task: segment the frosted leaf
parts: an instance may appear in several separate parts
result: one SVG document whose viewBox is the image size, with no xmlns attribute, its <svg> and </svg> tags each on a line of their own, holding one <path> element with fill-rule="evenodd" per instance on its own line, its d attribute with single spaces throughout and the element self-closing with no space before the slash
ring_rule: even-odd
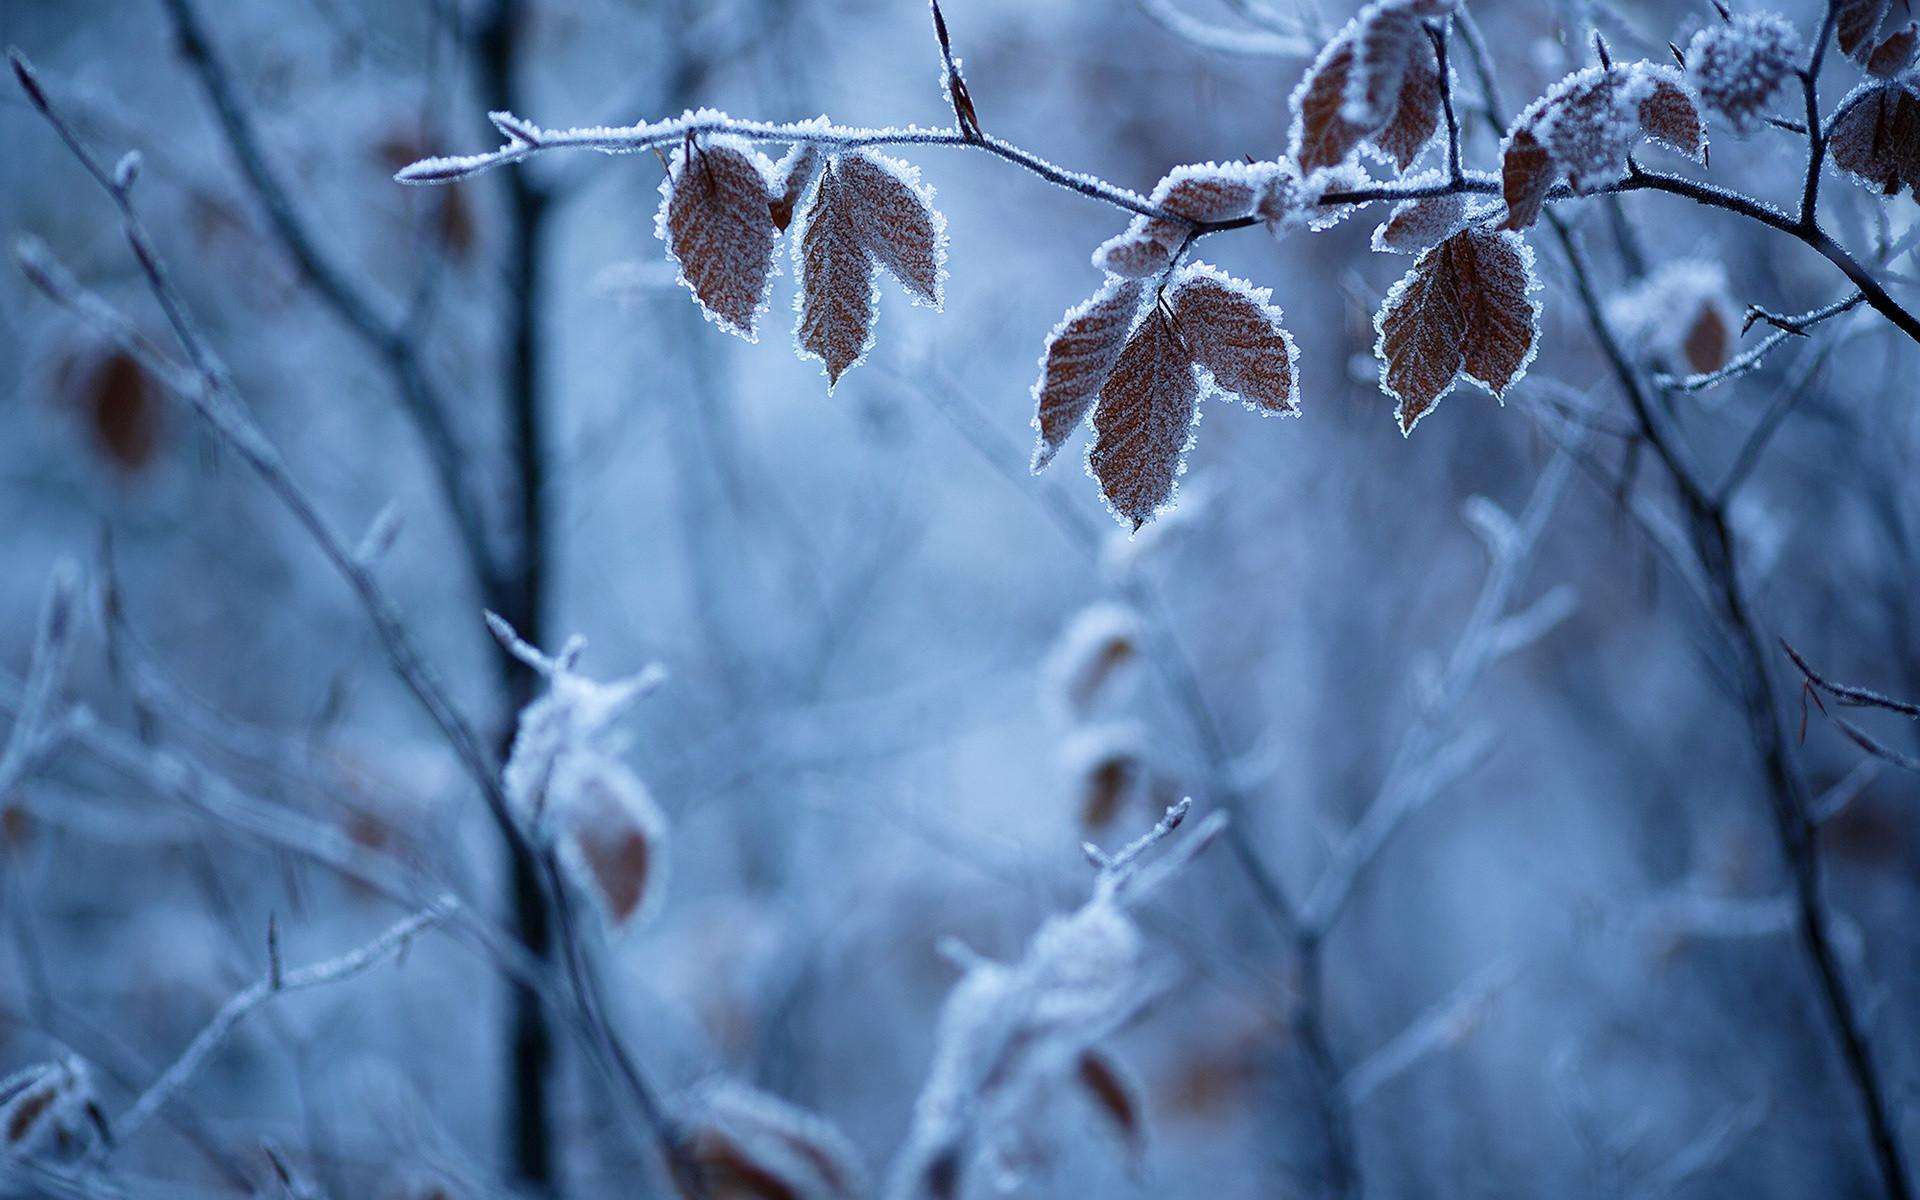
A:
<svg viewBox="0 0 1920 1200">
<path fill-rule="evenodd" d="M 1219 391 L 1239 398 L 1247 407 L 1266 415 L 1299 413 L 1296 345 L 1282 325 L 1282 311 L 1269 303 L 1271 293 L 1201 262 L 1184 269 L 1169 294 L 1177 328 L 1193 357 Z"/>
<path fill-rule="evenodd" d="M 767 173 L 772 169 L 766 158 L 747 144 L 716 136 L 702 145 L 684 144 L 675 150 L 660 189 L 662 199 L 654 227 L 680 270 L 680 282 L 694 294 L 707 317 L 723 329 L 752 341 L 757 339 L 757 318 L 765 311 L 774 267 L 774 245 L 779 235 L 769 211 Z"/>
<path fill-rule="evenodd" d="M 1160 180 L 1151 195 L 1150 202 L 1156 207 L 1192 222 L 1211 222 L 1231 220 L 1248 215 L 1252 210 L 1258 184 L 1258 173 L 1252 165 L 1241 163 L 1220 164 L 1207 162 L 1176 166 Z"/>
<path fill-rule="evenodd" d="M 1406 169 L 1433 136 L 1438 124 L 1440 93 L 1436 58 L 1417 17 L 1448 6 L 1414 0 L 1380 0 L 1365 7 L 1324 47 L 1289 99 L 1293 114 L 1288 153 L 1304 174 L 1347 161 L 1363 143 L 1369 143 L 1400 170 Z"/>
<path fill-rule="evenodd" d="M 1739 311 L 1732 299 L 1724 265 L 1712 260 L 1686 259 L 1668 263 L 1635 287 L 1610 301 L 1607 315 L 1624 340 L 1669 375 L 1706 374 L 1722 368 L 1733 355 L 1741 325 Z"/>
<path fill-rule="evenodd" d="M 841 201 L 837 170 L 831 163 L 821 174 L 794 241 L 794 253 L 798 262 L 801 286 L 795 302 L 797 311 L 796 342 L 801 356 L 817 358 L 825 365 L 829 394 L 845 372 L 862 360 L 872 345 L 878 297 L 876 266 L 866 249 L 847 205 Z"/>
<path fill-rule="evenodd" d="M 1070 789 L 1081 825 L 1089 831 L 1098 831 L 1108 826 L 1136 800 L 1146 797 L 1151 781 L 1148 760 L 1148 739 L 1145 729 L 1135 721 L 1114 721 L 1081 726 L 1061 742 L 1059 753 L 1061 772 Z"/>
<path fill-rule="evenodd" d="M 1096 248 L 1092 257 L 1093 265 L 1109 274 L 1129 279 L 1141 279 L 1159 274 L 1169 266 L 1189 232 L 1188 226 L 1178 222 L 1136 215 L 1123 232 L 1109 239 Z"/>
<path fill-rule="evenodd" d="M 867 1180 L 856 1151 L 841 1132 L 827 1119 L 767 1093 L 733 1080 L 715 1080 L 698 1088 L 691 1100 L 684 1126 L 694 1155 L 716 1195 L 777 1197 L 783 1200 L 854 1200 L 867 1194 Z"/>
<path fill-rule="evenodd" d="M 1858 61 L 1865 62 L 1874 44 L 1874 40 L 1889 5 L 1889 0 L 1831 0 L 1836 44 L 1843 54 Z"/>
<path fill-rule="evenodd" d="M 1172 498 L 1197 415 L 1198 388 L 1189 351 L 1163 310 L 1152 308 L 1123 349 L 1103 386 L 1094 415 L 1095 440 L 1089 453 L 1088 469 L 1099 483 L 1106 502 L 1118 518 L 1138 529 Z"/>
<path fill-rule="evenodd" d="M 800 203 L 813 183 L 825 161 L 826 154 L 817 143 L 804 142 L 795 144 L 774 168 L 771 176 L 777 187 L 770 200 L 770 216 L 776 228 L 784 232 L 789 226 Z"/>
<path fill-rule="evenodd" d="M 1037 409 L 1032 424 L 1039 434 L 1031 466 L 1036 473 L 1045 468 L 1088 413 L 1120 352 L 1140 305 L 1144 287 L 1138 282 L 1110 277 L 1093 297 L 1068 311 L 1048 336 L 1040 362 L 1042 373 L 1031 390 Z"/>
<path fill-rule="evenodd" d="M 554 799 L 552 824 L 559 830 L 561 858 L 581 887 L 593 897 L 609 924 L 621 929 L 646 912 L 663 892 L 667 821 L 638 777 L 612 757 L 594 752 L 568 755 L 557 766 L 551 787 Z"/>
<path fill-rule="evenodd" d="M 1503 190 L 1509 210 L 1504 228 L 1522 229 L 1537 219 L 1539 207 L 1555 182 L 1563 177 L 1576 192 L 1594 192 L 1626 178 L 1629 151 L 1641 137 L 1658 140 L 1696 159 L 1703 157 L 1706 141 L 1695 98 L 1676 68 L 1639 62 L 1617 66 L 1588 68 L 1562 79 L 1525 109 L 1511 126 L 1503 151 Z"/>
<path fill-rule="evenodd" d="M 0 1080 L 0 1158 L 71 1161 L 84 1155 L 97 1143 L 104 1121 L 98 1109 L 87 1064 L 75 1055 L 30 1067 Z"/>
<path fill-rule="evenodd" d="M 1422 252 L 1411 271 L 1390 290 L 1375 321 L 1382 390 L 1397 402 L 1396 417 L 1404 435 L 1449 392 L 1462 374 L 1498 397 L 1521 378 L 1537 349 L 1539 308 L 1531 249 L 1515 234 L 1469 228 Z"/>
<path fill-rule="evenodd" d="M 1096 1049 L 1082 1051 L 1077 1063 L 1076 1079 L 1097 1109 L 1111 1121 L 1124 1140 L 1132 1157 L 1137 1161 L 1143 1153 L 1145 1145 L 1144 1112 L 1145 1104 L 1139 1085 L 1109 1056 Z"/>
<path fill-rule="evenodd" d="M 1416 253 L 1449 237 L 1468 226 L 1490 217 L 1499 210 L 1499 205 L 1470 199 L 1460 192 L 1406 201 L 1395 206 L 1388 219 L 1373 231 L 1371 247 L 1378 252 Z"/>
<path fill-rule="evenodd" d="M 1101 892 L 1075 913 L 1049 918 L 1029 943 L 1020 961 L 1008 965 L 967 954 L 966 972 L 944 1003 L 936 1031 L 934 1061 L 914 1110 L 912 1124 L 886 1193 L 893 1200 L 951 1200 L 961 1194 L 968 1161 L 976 1154 L 1010 1172 L 1039 1150 L 1033 1127 L 1046 1116 L 1040 1101 L 1054 1088 L 1075 1081 L 1082 1055 L 1133 1017 L 1150 992 L 1142 935 L 1108 892 Z"/>
<path fill-rule="evenodd" d="M 1329 192 L 1358 190 L 1372 182 L 1366 172 L 1353 162 L 1314 171 L 1303 179 L 1295 163 L 1284 162 L 1261 164 L 1260 184 L 1254 211 L 1276 239 L 1299 229 L 1317 231 L 1332 227 L 1351 214 L 1355 205 L 1325 205 L 1322 201 Z"/>
<path fill-rule="evenodd" d="M 1043 693 L 1062 714 L 1075 719 L 1083 718 L 1103 700 L 1112 698 L 1133 680 L 1133 671 L 1141 652 L 1143 634 L 1141 618 L 1130 606 L 1101 601 L 1079 611 L 1059 634 L 1041 669 Z"/>
<path fill-rule="evenodd" d="M 1911 22 L 1890 34 L 1873 48 L 1864 65 L 1870 75 L 1880 78 L 1894 78 L 1905 72 L 1915 59 L 1916 49 L 1920 47 L 1920 25 Z"/>
<path fill-rule="evenodd" d="M 1839 119 L 1834 122 L 1829 144 L 1831 164 L 1877 191 L 1892 197 L 1905 189 L 1920 197 L 1920 93 L 1915 92 L 1920 85 L 1910 77 L 1893 83 L 1867 83 L 1841 102 Z"/>
<path fill-rule="evenodd" d="M 932 207 L 932 189 L 921 183 L 917 169 L 906 162 L 861 150 L 835 159 L 836 186 L 833 199 L 849 209 L 852 227 L 865 251 L 906 289 L 915 302 L 940 309 L 945 275 L 946 239 L 944 218 Z"/>
<path fill-rule="evenodd" d="M 1686 75 L 1705 105 L 1722 116 L 1733 131 L 1743 133 L 1758 127 L 1779 94 L 1794 77 L 1800 38 L 1791 22 L 1774 12 L 1736 14 L 1728 21 L 1707 25 L 1694 36 L 1686 49 Z"/>
</svg>

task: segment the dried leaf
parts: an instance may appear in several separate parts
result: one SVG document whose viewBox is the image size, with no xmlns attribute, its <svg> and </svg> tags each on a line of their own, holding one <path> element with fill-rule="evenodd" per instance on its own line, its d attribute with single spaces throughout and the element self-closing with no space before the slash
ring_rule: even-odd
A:
<svg viewBox="0 0 1920 1200">
<path fill-rule="evenodd" d="M 1423 252 L 1407 275 L 1390 291 L 1376 319 L 1376 356 L 1381 360 L 1381 388 L 1397 402 L 1396 417 L 1404 435 L 1465 375 L 1499 397 L 1523 374 L 1536 349 L 1539 307 L 1532 294 L 1538 286 L 1532 273 L 1532 250 L 1515 234 L 1468 228 Z"/>
<path fill-rule="evenodd" d="M 1707 140 L 1696 100 L 1676 68 L 1640 62 L 1618 66 L 1590 68 L 1564 78 L 1524 110 L 1511 127 L 1503 151 L 1502 178 L 1509 211 L 1502 228 L 1521 229 L 1532 224 L 1554 183 L 1564 178 L 1576 192 L 1594 192 L 1626 176 L 1629 153 L 1637 139 L 1651 138 L 1699 160 L 1704 154 Z"/>
<path fill-rule="evenodd" d="M 1210 222 L 1231 220 L 1248 215 L 1253 209 L 1258 183 L 1258 174 L 1250 164 L 1205 162 L 1175 167 L 1159 181 L 1149 199 L 1156 207 L 1192 222 Z"/>
<path fill-rule="evenodd" d="M 1137 1088 L 1112 1059 L 1096 1049 L 1087 1049 L 1079 1058 L 1076 1077 L 1094 1103 L 1115 1125 L 1132 1154 L 1137 1157 L 1144 1149 L 1145 1135 L 1142 1104 Z"/>
<path fill-rule="evenodd" d="M 1433 197 L 1404 201 L 1395 207 L 1387 220 L 1375 229 L 1371 243 L 1373 249 L 1382 252 L 1415 253 L 1448 237 L 1465 227 L 1468 220 L 1468 205 L 1465 195 L 1455 193 Z"/>
<path fill-rule="evenodd" d="M 1096 439 L 1089 456 L 1089 467 L 1112 511 L 1136 530 L 1171 499 L 1197 414 L 1198 387 L 1190 353 L 1164 310 L 1156 305 L 1127 342 L 1101 390 L 1094 416 Z"/>
<path fill-rule="evenodd" d="M 878 291 L 875 264 L 866 250 L 846 204 L 841 202 L 837 164 L 830 164 L 822 171 L 795 243 L 795 253 L 801 263 L 796 338 L 802 356 L 819 358 L 825 366 L 830 393 L 846 370 L 860 361 L 872 344 Z"/>
<path fill-rule="evenodd" d="M 868 254 L 899 281 L 916 302 L 940 308 L 945 258 L 944 220 L 932 206 L 931 191 L 919 182 L 918 171 L 907 162 L 863 151 L 839 156 L 835 161 L 836 183 L 835 200 L 849 209 L 853 231 Z"/>
<path fill-rule="evenodd" d="M 1864 63 L 1867 73 L 1880 78 L 1893 78 L 1903 72 L 1914 62 L 1917 42 L 1920 42 L 1920 25 L 1910 23 L 1891 34 L 1874 47 Z"/>
<path fill-rule="evenodd" d="M 1843 102 L 1844 111 L 1834 125 L 1828 146 L 1833 165 L 1890 197 L 1905 189 L 1920 197 L 1920 102 L 1907 82 L 1874 85 Z"/>
<path fill-rule="evenodd" d="M 1299 414 L 1299 390 L 1296 369 L 1297 352 L 1293 339 L 1281 325 L 1282 311 L 1268 303 L 1270 292 L 1233 278 L 1206 264 L 1197 264 L 1183 272 L 1169 299 L 1176 326 L 1195 360 L 1221 391 L 1237 396 L 1249 407 L 1268 415 L 1278 413 Z"/>
<path fill-rule="evenodd" d="M 1888 7 L 1888 0 L 1831 0 L 1836 43 L 1843 54 L 1858 61 L 1866 61 L 1874 39 Z"/>
<path fill-rule="evenodd" d="M 597 754 L 571 756 L 557 768 L 552 792 L 563 799 L 555 813 L 561 827 L 565 860 L 614 926 L 627 927 L 662 891 L 665 819 L 637 777 L 614 760 Z"/>
<path fill-rule="evenodd" d="M 1041 360 L 1042 373 L 1032 390 L 1037 409 L 1033 422 L 1038 438 L 1031 466 L 1036 473 L 1045 468 L 1088 413 L 1119 354 L 1139 308 L 1143 287 L 1136 281 L 1109 279 L 1094 296 L 1067 312 L 1048 337 Z"/>
<path fill-rule="evenodd" d="M 1124 231 L 1098 246 L 1092 256 L 1093 265 L 1107 273 L 1129 279 L 1140 279 L 1160 274 L 1169 267 L 1189 231 L 1187 226 L 1178 222 L 1136 215 Z"/>
<path fill-rule="evenodd" d="M 699 1089 L 688 1124 L 690 1140 L 713 1196 L 760 1200 L 854 1200 L 866 1193 L 866 1179 L 853 1148 L 834 1126 L 820 1116 L 766 1093 L 731 1080 L 711 1083 Z"/>
<path fill-rule="evenodd" d="M 684 145 L 675 151 L 661 186 L 662 201 L 655 227 L 680 271 L 680 282 L 692 292 L 709 318 L 722 328 L 752 341 L 757 338 L 756 322 L 766 303 L 774 268 L 774 245 L 778 235 L 769 207 L 766 158 L 750 147 L 725 138 L 713 138 L 703 145 Z"/>
<path fill-rule="evenodd" d="M 773 177 L 779 181 L 779 191 L 769 198 L 770 217 L 776 229 L 783 232 L 788 228 L 798 206 L 817 176 L 825 160 L 825 152 L 815 143 L 799 143 L 792 146 L 775 168 Z"/>
<path fill-rule="evenodd" d="M 1418 20 L 1451 6 L 1422 0 L 1379 0 L 1363 9 L 1323 49 L 1289 100 L 1294 114 L 1289 151 L 1303 175 L 1345 162 L 1362 143 L 1369 143 L 1399 170 L 1405 171 L 1431 139 L 1437 127 L 1440 104 L 1440 83 L 1433 51 Z"/>
<path fill-rule="evenodd" d="M 71 403 L 78 410 L 102 456 L 116 468 L 135 473 L 150 463 L 158 443 L 161 409 L 144 371 L 134 357 L 114 350 L 90 362 L 82 360 L 68 363 L 61 372 L 62 384 L 71 385 Z"/>
</svg>

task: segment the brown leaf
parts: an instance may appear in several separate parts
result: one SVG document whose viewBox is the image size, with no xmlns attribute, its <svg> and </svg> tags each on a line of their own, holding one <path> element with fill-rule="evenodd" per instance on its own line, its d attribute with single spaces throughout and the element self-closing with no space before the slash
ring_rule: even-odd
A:
<svg viewBox="0 0 1920 1200">
<path fill-rule="evenodd" d="M 1037 407 L 1033 424 L 1039 435 L 1031 466 L 1036 473 L 1047 466 L 1089 411 L 1121 350 L 1139 308 L 1143 287 L 1137 281 L 1109 279 L 1095 295 L 1069 311 L 1048 336 L 1041 361 L 1042 373 L 1031 391 Z"/>
<path fill-rule="evenodd" d="M 1516 234 L 1468 228 L 1422 253 L 1407 276 L 1390 291 L 1376 320 L 1382 389 L 1397 402 L 1396 417 L 1404 435 L 1465 375 L 1498 397 L 1522 375 L 1535 350 L 1538 308 L 1530 293 L 1535 289 L 1531 251 Z"/>
<path fill-rule="evenodd" d="M 1386 222 L 1375 229 L 1371 248 L 1383 252 L 1415 253 L 1459 231 L 1469 218 L 1466 196 L 1456 193 L 1401 202 L 1395 207 Z"/>
<path fill-rule="evenodd" d="M 1150 202 L 1159 208 L 1192 222 L 1227 221 L 1248 215 L 1253 209 L 1257 186 L 1256 174 L 1244 163 L 1219 164 L 1208 162 L 1178 166 L 1160 180 L 1150 197 Z"/>
<path fill-rule="evenodd" d="M 817 144 L 800 142 L 792 147 L 776 167 L 774 178 L 779 181 L 779 192 L 769 197 L 770 217 L 777 230 L 784 232 L 789 226 L 796 209 L 817 176 L 825 159 L 825 154 Z"/>
<path fill-rule="evenodd" d="M 1289 148 L 1303 175 L 1345 162 L 1363 142 L 1369 142 L 1400 170 L 1405 171 L 1431 139 L 1438 125 L 1441 94 L 1436 59 L 1418 19 L 1449 7 L 1421 0 L 1384 0 L 1367 6 L 1325 46 L 1289 100 L 1295 114 Z"/>
<path fill-rule="evenodd" d="M 718 1200 L 852 1200 L 866 1192 L 866 1180 L 850 1146 L 836 1128 L 817 1115 L 767 1093 L 730 1080 L 711 1083 L 702 1089 L 689 1124 L 693 1153 L 703 1169 L 710 1194 Z"/>
<path fill-rule="evenodd" d="M 1112 1060 L 1097 1050 L 1089 1049 L 1080 1056 L 1077 1067 L 1077 1078 L 1095 1104 L 1116 1126 L 1131 1152 L 1137 1156 L 1144 1146 L 1145 1136 L 1142 1107 L 1137 1089 Z"/>
<path fill-rule="evenodd" d="M 1675 77 L 1657 76 L 1651 82 L 1652 92 L 1638 102 L 1641 128 L 1645 135 L 1697 160 L 1701 157 L 1707 143 L 1704 123 L 1693 95 Z"/>
<path fill-rule="evenodd" d="M 1859 61 L 1865 62 L 1888 6 L 1888 0 L 1832 0 L 1835 39 L 1842 54 Z"/>
<path fill-rule="evenodd" d="M 778 234 L 769 207 L 763 156 L 745 146 L 714 138 L 704 145 L 684 145 L 675 152 L 661 189 L 663 200 L 655 226 L 680 270 L 681 282 L 691 290 L 710 319 L 728 331 L 754 341 L 758 316 L 765 306 L 774 266 L 773 250 Z"/>
<path fill-rule="evenodd" d="M 1507 140 L 1502 159 L 1502 189 L 1508 212 L 1500 227 L 1509 230 L 1529 228 L 1538 218 L 1546 197 L 1550 193 L 1558 172 L 1552 156 L 1529 129 L 1522 128 L 1514 131 Z"/>
<path fill-rule="evenodd" d="M 1703 374 L 1716 371 L 1725 366 L 1732 354 L 1735 338 L 1719 307 L 1714 305 L 1703 305 L 1696 313 L 1681 342 L 1681 351 L 1692 373 Z"/>
<path fill-rule="evenodd" d="M 640 781 L 620 763 L 595 755 L 571 757 L 557 770 L 553 793 L 565 799 L 560 811 L 569 865 L 594 896 L 612 925 L 626 926 L 660 890 L 661 850 L 665 823 Z"/>
<path fill-rule="evenodd" d="M 86 422 L 98 450 L 114 466 L 128 472 L 137 472 L 150 462 L 157 447 L 161 410 L 146 374 L 134 357 L 118 351 L 106 352 L 96 362 L 71 364 L 62 374 L 78 383 L 71 400 Z"/>
<path fill-rule="evenodd" d="M 874 265 L 846 206 L 839 199 L 840 186 L 836 164 L 829 164 L 821 175 L 794 250 L 801 262 L 801 287 L 796 337 L 802 355 L 820 359 L 825 365 L 830 393 L 844 372 L 860 360 L 872 344 L 877 288 Z"/>
<path fill-rule="evenodd" d="M 1170 296 L 1176 326 L 1193 357 L 1221 390 L 1238 396 L 1248 407 L 1267 413 L 1299 413 L 1295 342 L 1281 325 L 1281 311 L 1267 303 L 1268 293 L 1201 263 L 1190 269 Z"/>
<path fill-rule="evenodd" d="M 1171 498 L 1196 415 L 1198 390 L 1190 353 L 1166 313 L 1156 305 L 1128 341 L 1103 386 L 1094 415 L 1096 438 L 1088 462 L 1112 510 L 1136 530 Z"/>
<path fill-rule="evenodd" d="M 1295 114 L 1289 148 L 1303 175 L 1347 161 L 1369 132 L 1367 128 L 1346 120 L 1341 111 L 1354 56 L 1352 25 L 1324 47 L 1290 99 Z"/>
<path fill-rule="evenodd" d="M 869 255 L 898 280 L 915 300 L 939 309 L 945 254 L 944 221 L 932 207 L 930 193 L 919 184 L 917 170 L 903 161 L 862 151 L 839 156 L 835 162 L 836 182 L 835 199 L 851 213 L 850 226 Z"/>
<path fill-rule="evenodd" d="M 1906 188 L 1920 197 L 1920 101 L 1905 83 L 1882 84 L 1852 101 L 1834 125 L 1829 144 L 1833 164 L 1891 197 Z"/>
<path fill-rule="evenodd" d="M 1915 60 L 1916 44 L 1920 42 L 1920 25 L 1911 22 L 1904 27 L 1894 32 L 1874 47 L 1864 63 L 1867 73 L 1880 78 L 1892 78 L 1906 70 Z"/>
<path fill-rule="evenodd" d="M 1109 239 L 1096 248 L 1092 257 L 1093 265 L 1107 273 L 1129 279 L 1139 279 L 1160 274 L 1169 267 L 1190 230 L 1184 223 L 1136 215 L 1123 232 Z"/>
<path fill-rule="evenodd" d="M 1423 37 L 1404 76 L 1398 102 L 1389 121 L 1367 139 L 1402 172 L 1409 168 L 1432 139 L 1439 126 L 1442 97 L 1441 83 L 1433 53 Z"/>
</svg>

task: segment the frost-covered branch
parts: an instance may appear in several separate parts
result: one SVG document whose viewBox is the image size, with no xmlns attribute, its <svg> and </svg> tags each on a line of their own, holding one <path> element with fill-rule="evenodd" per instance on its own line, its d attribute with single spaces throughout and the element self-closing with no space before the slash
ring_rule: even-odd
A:
<svg viewBox="0 0 1920 1200">
<path fill-rule="evenodd" d="M 253 1011 L 278 996 L 341 982 L 366 972 L 390 956 L 401 953 L 413 938 L 445 920 L 458 904 L 450 895 L 396 924 L 366 944 L 337 957 L 289 971 L 279 968 L 277 954 L 267 976 L 230 998 L 166 1071 L 150 1085 L 112 1125 L 114 1145 L 124 1144 L 196 1074 L 242 1020 Z"/>
</svg>

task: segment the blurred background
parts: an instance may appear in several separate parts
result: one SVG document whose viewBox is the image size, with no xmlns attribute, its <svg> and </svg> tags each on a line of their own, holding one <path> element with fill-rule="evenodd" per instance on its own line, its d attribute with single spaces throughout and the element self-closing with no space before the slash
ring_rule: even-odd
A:
<svg viewBox="0 0 1920 1200">
<path fill-rule="evenodd" d="M 949 122 L 926 5 L 911 0 L 421 0 L 0 0 L 0 25 L 96 154 L 143 153 L 138 200 L 172 277 L 294 476 L 350 545 L 390 506 L 400 524 L 374 571 L 460 707 L 498 749 L 536 686 L 487 636 L 484 607 L 549 649 L 580 633 L 585 674 L 612 679 L 660 662 L 671 679 L 631 713 L 625 757 L 668 817 L 666 890 L 637 928 L 589 937 L 620 1034 L 667 1098 L 723 1073 L 834 1121 L 876 1179 L 904 1139 L 956 968 L 941 939 L 1005 960 L 1092 884 L 1081 841 L 1121 845 L 1183 794 L 1239 823 L 1139 914 L 1169 985 L 1107 1048 L 1142 1096 L 1138 1162 L 1090 1097 L 1062 1091 L 1035 1120 L 1044 1154 L 1013 1195 L 1240 1197 L 1345 1194 L 1392 1196 L 1831 1196 L 1884 1194 L 1801 941 L 1741 682 L 1671 543 L 1672 490 L 1618 431 L 1624 407 L 1544 228 L 1533 235 L 1546 292 L 1539 361 L 1503 407 L 1464 387 L 1403 440 L 1375 380 L 1373 312 L 1409 260 L 1368 249 L 1380 209 L 1278 243 L 1258 228 L 1207 238 L 1200 256 L 1272 290 L 1301 349 L 1303 418 L 1276 422 L 1210 402 L 1175 510 L 1131 540 L 1103 509 L 1075 442 L 1045 476 L 1028 475 L 1035 366 L 1047 329 L 1100 283 L 1087 255 L 1123 217 L 979 152 L 910 147 L 952 236 L 945 312 L 883 284 L 876 351 L 834 391 L 791 351 L 790 261 L 758 345 L 703 323 L 653 234 L 660 160 L 558 154 L 446 188 L 404 189 L 390 175 L 420 155 L 492 149 L 492 107 L 553 127 L 659 118 L 705 104 L 742 116 L 880 125 Z M 1 706 L 15 723 L 47 582 L 64 558 L 81 581 L 60 705 L 85 704 L 121 756 L 69 745 L 7 780 L 0 811 L 0 1073 L 79 1054 L 106 1115 L 120 1114 L 231 996 L 267 971 L 269 917 L 290 967 L 361 945 L 410 909 L 302 852 L 320 833 L 524 931 L 496 827 L 336 573 L 257 477 L 138 364 L 33 290 L 12 263 L 0 276 Z M 394 963 L 249 1015 L 160 1116 L 113 1154 L 132 1195 L 649 1195 L 667 1185 L 611 1085 L 565 1028 L 536 1045 L 499 963 L 464 939 L 429 932 Z M 1727 511 L 1757 621 L 1838 679 L 1920 696 L 1915 349 L 1863 307 L 1717 390 L 1660 399 L 1715 476 L 1788 387 L 1793 406 Z M 1353 2 L 951 0 L 944 11 L 986 131 L 1142 192 L 1175 163 L 1284 154 L 1292 87 Z M 1820 824 L 1836 942 L 1902 1138 L 1919 1145 L 1918 777 L 1869 759 L 1814 709 L 1801 739 L 1799 676 L 1774 654 L 1769 697 Z M 1700 260 L 1732 305 L 1800 312 L 1840 296 L 1838 274 L 1801 244 L 1665 195 L 1564 205 L 1607 297 L 1667 263 Z M 167 336 L 109 202 L 10 83 L 0 103 L 0 232 L 35 236 L 151 337 Z M 1706 3 L 1475 3 L 1511 111 L 1589 59 L 1596 26 L 1619 57 L 1663 60 L 1715 14 Z M 1798 197 L 1803 145 L 1775 129 L 1737 139 L 1716 128 L 1709 176 L 1784 205 Z M 1830 181 L 1827 221 L 1859 253 L 1901 242 L 1914 206 Z M 1305 953 L 1247 865 L 1327 925 Z M 1469 164 L 1494 165 L 1476 87 L 1461 83 Z M 1915 726 L 1864 719 L 1890 748 L 1915 751 Z M 1904 303 L 1918 281 L 1904 251 L 1882 274 Z M 1820 6 L 1782 6 L 1806 37 Z M 445 420 L 423 429 L 422 387 Z"/>
</svg>

